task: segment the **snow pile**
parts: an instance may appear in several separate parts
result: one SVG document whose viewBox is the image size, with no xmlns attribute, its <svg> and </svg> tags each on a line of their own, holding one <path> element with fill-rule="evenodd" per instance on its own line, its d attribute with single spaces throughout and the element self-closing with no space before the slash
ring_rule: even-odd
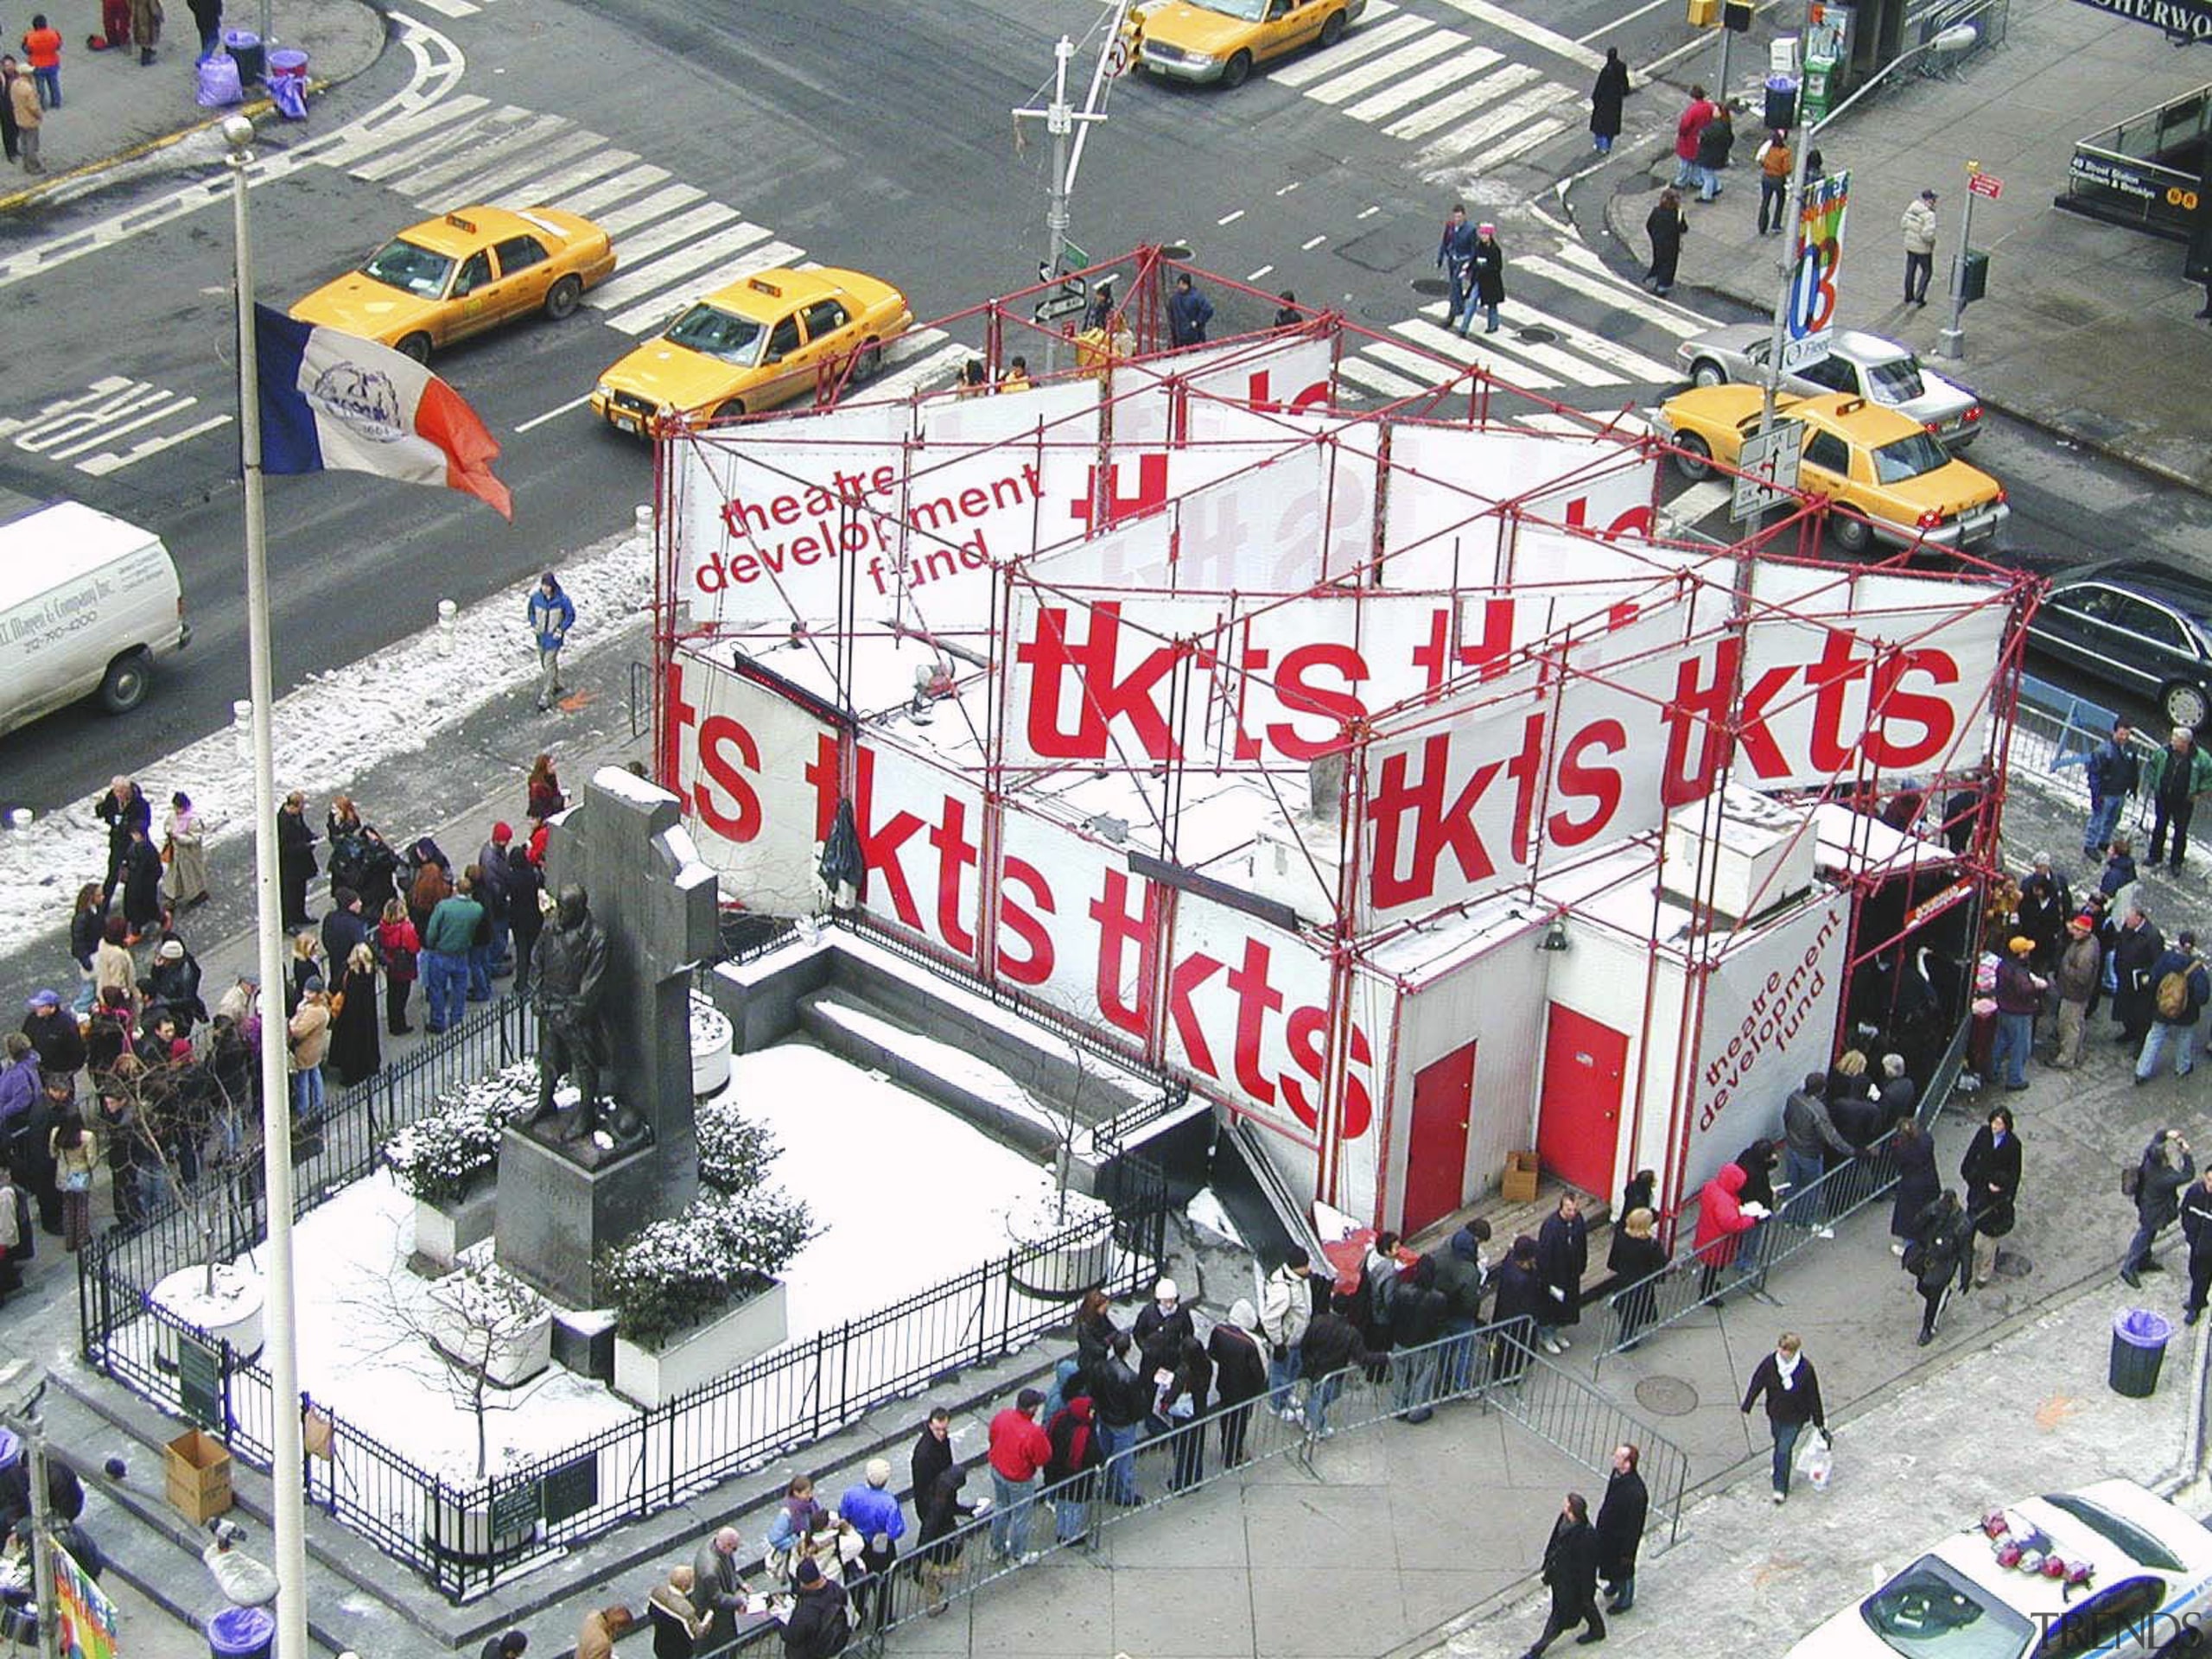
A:
<svg viewBox="0 0 2212 1659">
<path fill-rule="evenodd" d="M 1047 1240 L 1084 1228 L 1097 1229 L 1110 1224 L 1113 1217 L 1112 1207 L 1098 1198 L 1071 1189 L 1063 1195 L 1049 1179 L 1041 1190 L 1011 1204 L 1005 1211 L 1007 1233 L 1013 1243 L 1021 1244 Z"/>
<path fill-rule="evenodd" d="M 695 990 L 691 995 L 690 1004 L 689 1038 L 690 1050 L 695 1058 L 728 1048 L 733 1041 L 733 1030 L 729 1021 L 704 994 Z"/>
<path fill-rule="evenodd" d="M 383 1158 L 410 1196 L 428 1202 L 456 1202 L 466 1197 L 472 1185 L 492 1171 L 505 1128 L 519 1122 L 536 1104 L 540 1085 L 536 1059 L 520 1061 L 440 1099 L 424 1116 L 397 1130 L 385 1145 Z"/>
<path fill-rule="evenodd" d="M 531 684 L 538 671 L 519 594 L 501 592 L 460 612 L 448 638 L 435 627 L 435 601 L 424 598 L 420 633 L 352 664 L 316 675 L 277 699 L 274 714 L 277 788 L 304 790 L 313 799 L 352 785 L 372 764 L 396 754 L 422 752 L 493 698 Z M 0 950 L 13 950 L 66 925 L 69 901 L 80 884 L 105 868 L 107 833 L 88 799 L 0 837 Z M 177 789 L 189 793 L 207 825 L 210 849 L 247 834 L 252 821 L 252 768 L 227 729 L 158 759 L 131 764 L 119 749 L 118 769 L 135 777 L 149 800 L 164 801 Z M 632 533 L 602 542 L 560 566 L 560 578 L 578 607 L 579 626 L 569 634 L 569 656 L 589 655 L 622 637 L 624 620 L 649 611 L 654 589 L 650 543 Z M 125 724 L 117 728 L 121 745 L 130 741 Z"/>
<path fill-rule="evenodd" d="M 594 1268 L 601 1297 L 616 1309 L 620 1334 L 631 1340 L 652 1346 L 706 1323 L 768 1287 L 817 1230 L 808 1206 L 776 1188 L 755 1188 L 744 1193 L 703 1193 L 678 1216 L 654 1223 L 626 1242 L 603 1253 Z"/>
</svg>

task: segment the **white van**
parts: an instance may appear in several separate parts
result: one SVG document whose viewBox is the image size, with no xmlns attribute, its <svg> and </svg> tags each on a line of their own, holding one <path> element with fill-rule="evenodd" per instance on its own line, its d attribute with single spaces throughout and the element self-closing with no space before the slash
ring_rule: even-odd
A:
<svg viewBox="0 0 2212 1659">
<path fill-rule="evenodd" d="M 125 713 L 144 701 L 154 660 L 190 643 L 178 575 L 172 557 L 158 535 L 76 502 L 64 501 L 32 510 L 0 524 L 0 733 L 5 733 L 94 693 L 110 713 Z"/>
</svg>

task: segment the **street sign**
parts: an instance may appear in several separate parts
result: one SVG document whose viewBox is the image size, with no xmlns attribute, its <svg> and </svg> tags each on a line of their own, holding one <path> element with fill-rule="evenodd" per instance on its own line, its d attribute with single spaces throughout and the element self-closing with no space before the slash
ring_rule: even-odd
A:
<svg viewBox="0 0 2212 1659">
<path fill-rule="evenodd" d="M 1062 292 L 1038 302 L 1033 311 L 1033 321 L 1041 324 L 1084 311 L 1087 302 L 1084 294 Z"/>
<path fill-rule="evenodd" d="M 1062 295 L 1071 295 L 1080 297 L 1088 293 L 1088 283 L 1085 278 L 1079 275 L 1071 274 L 1063 276 L 1060 280 L 1059 290 Z"/>
<path fill-rule="evenodd" d="M 2002 181 L 1995 176 L 1983 173 L 1976 173 L 1970 175 L 1967 181 L 1967 190 L 1974 194 L 1993 201 L 1998 200 L 2001 194 Z"/>
<path fill-rule="evenodd" d="M 1040 261 L 1037 266 L 1038 281 L 1040 284 L 1049 283 L 1054 279 L 1051 265 L 1046 262 Z"/>
<path fill-rule="evenodd" d="M 1092 263 L 1087 251 L 1068 240 L 1062 238 L 1062 262 L 1064 266 L 1071 265 L 1078 268 L 1088 266 Z"/>
<path fill-rule="evenodd" d="M 1730 519 L 1740 523 L 1755 518 L 1768 508 L 1791 499 L 1786 493 L 1796 486 L 1805 428 L 1801 421 L 1786 421 L 1764 434 L 1755 434 L 1745 440 L 1738 462 L 1743 474 L 1734 480 Z"/>
</svg>

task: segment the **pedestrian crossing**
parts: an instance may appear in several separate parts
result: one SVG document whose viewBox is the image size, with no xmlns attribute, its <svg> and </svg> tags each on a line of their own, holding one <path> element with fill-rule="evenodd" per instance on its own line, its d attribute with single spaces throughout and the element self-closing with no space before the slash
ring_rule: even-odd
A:
<svg viewBox="0 0 2212 1659">
<path fill-rule="evenodd" d="M 616 273 L 582 298 L 601 321 L 621 333 L 640 337 L 664 326 L 688 298 L 768 268 L 814 266 L 806 251 L 728 204 L 561 116 L 537 113 L 467 93 L 360 135 L 319 159 L 357 180 L 389 188 L 428 214 L 443 213 L 475 202 L 514 207 L 551 207 L 590 217 L 615 239 Z M 938 330 L 921 329 L 904 337 L 886 351 L 886 373 L 870 394 L 947 380 L 968 350 Z M 444 0 L 435 9 L 475 8 L 478 0 Z"/>
<path fill-rule="evenodd" d="M 1397 138 L 1419 144 L 1414 165 L 1429 181 L 1455 188 L 1526 154 L 1581 123 L 1583 94 L 1528 63 L 1510 60 L 1464 30 L 1388 0 L 1370 0 L 1360 23 L 1333 47 L 1313 49 L 1269 71 L 1268 80 Z M 1485 24 L 1500 24 L 1530 37 L 1547 52 L 1579 61 L 1595 55 L 1494 8 L 1452 2 L 1465 16 Z"/>
</svg>

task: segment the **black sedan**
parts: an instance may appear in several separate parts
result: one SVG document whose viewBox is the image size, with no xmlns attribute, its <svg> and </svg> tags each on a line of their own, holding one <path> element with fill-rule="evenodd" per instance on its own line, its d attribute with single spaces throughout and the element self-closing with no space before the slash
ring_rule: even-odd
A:
<svg viewBox="0 0 2212 1659">
<path fill-rule="evenodd" d="M 2177 567 L 2150 560 L 2127 560 L 2082 567 L 2056 578 L 2030 626 L 2031 644 L 2036 650 L 2153 703 L 2171 725 L 2196 728 L 2212 716 L 2212 583 Z"/>
</svg>

